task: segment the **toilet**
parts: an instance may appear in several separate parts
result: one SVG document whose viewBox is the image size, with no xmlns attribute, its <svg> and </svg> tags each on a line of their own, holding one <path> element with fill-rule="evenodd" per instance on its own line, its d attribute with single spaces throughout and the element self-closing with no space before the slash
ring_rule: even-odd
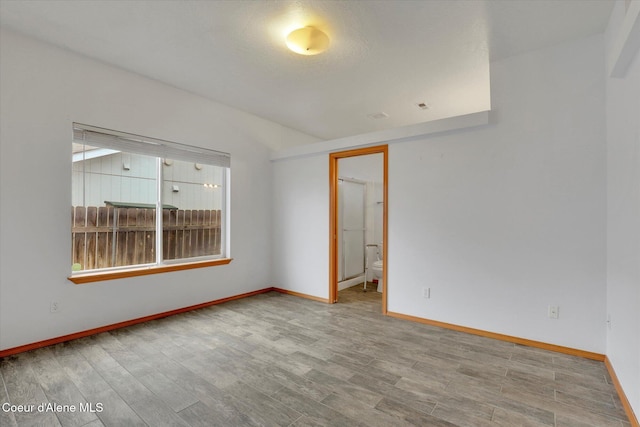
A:
<svg viewBox="0 0 640 427">
<path fill-rule="evenodd" d="M 377 292 L 382 292 L 383 288 L 383 273 L 382 248 L 382 244 L 378 244 L 378 260 L 373 263 L 371 269 L 374 275 L 378 282 L 377 288 Z"/>
</svg>

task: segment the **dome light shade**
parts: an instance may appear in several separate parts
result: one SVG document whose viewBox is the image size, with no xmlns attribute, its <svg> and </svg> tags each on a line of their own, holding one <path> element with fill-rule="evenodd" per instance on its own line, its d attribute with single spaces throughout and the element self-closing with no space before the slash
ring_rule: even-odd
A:
<svg viewBox="0 0 640 427">
<path fill-rule="evenodd" d="M 316 28 L 309 26 L 292 31 L 287 37 L 286 42 L 289 49 L 296 53 L 303 55 L 316 55 L 326 50 L 329 45 L 329 37 L 322 31 Z"/>
</svg>

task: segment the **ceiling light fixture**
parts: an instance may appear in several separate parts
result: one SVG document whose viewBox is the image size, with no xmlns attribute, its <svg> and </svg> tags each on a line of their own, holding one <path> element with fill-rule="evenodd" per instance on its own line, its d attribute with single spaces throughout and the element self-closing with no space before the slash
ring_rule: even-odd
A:
<svg viewBox="0 0 640 427">
<path fill-rule="evenodd" d="M 315 55 L 323 52 L 329 47 L 329 37 L 324 32 L 314 27 L 308 26 L 293 31 L 289 33 L 286 39 L 287 47 L 294 52 L 303 55 Z"/>
</svg>

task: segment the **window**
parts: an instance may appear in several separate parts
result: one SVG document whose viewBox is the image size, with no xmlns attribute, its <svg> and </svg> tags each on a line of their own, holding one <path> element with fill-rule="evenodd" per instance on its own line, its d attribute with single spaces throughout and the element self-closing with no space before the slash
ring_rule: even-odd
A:
<svg viewBox="0 0 640 427">
<path fill-rule="evenodd" d="M 84 273 L 93 273 L 227 258 L 226 211 L 228 201 L 230 156 L 226 153 L 74 123 L 73 134 L 72 211 L 72 276 Z"/>
</svg>

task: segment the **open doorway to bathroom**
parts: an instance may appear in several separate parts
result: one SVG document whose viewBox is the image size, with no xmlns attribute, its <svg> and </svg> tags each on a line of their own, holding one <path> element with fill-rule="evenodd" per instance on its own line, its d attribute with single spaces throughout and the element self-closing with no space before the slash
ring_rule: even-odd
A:
<svg viewBox="0 0 640 427">
<path fill-rule="evenodd" d="M 364 289 L 365 282 L 369 293 L 377 293 L 376 286 L 371 284 L 374 278 L 372 267 L 374 261 L 380 260 L 377 273 L 380 277 L 381 307 L 384 315 L 387 311 L 387 268 L 380 268 L 380 264 L 386 266 L 388 244 L 387 237 L 387 146 L 383 145 L 334 153 L 330 154 L 330 277 L 329 301 L 333 303 L 338 302 L 339 292 L 342 288 L 355 289 Z"/>
<path fill-rule="evenodd" d="M 372 193 L 372 181 L 362 179 L 360 174 L 356 174 L 358 167 L 348 172 L 345 169 L 345 162 L 379 155 L 368 155 L 339 160 L 338 199 L 338 216 L 337 221 L 338 227 L 338 280 L 338 292 L 347 288 L 364 282 L 367 268 L 366 260 L 368 251 L 366 247 L 371 227 L 368 223 Z"/>
</svg>

